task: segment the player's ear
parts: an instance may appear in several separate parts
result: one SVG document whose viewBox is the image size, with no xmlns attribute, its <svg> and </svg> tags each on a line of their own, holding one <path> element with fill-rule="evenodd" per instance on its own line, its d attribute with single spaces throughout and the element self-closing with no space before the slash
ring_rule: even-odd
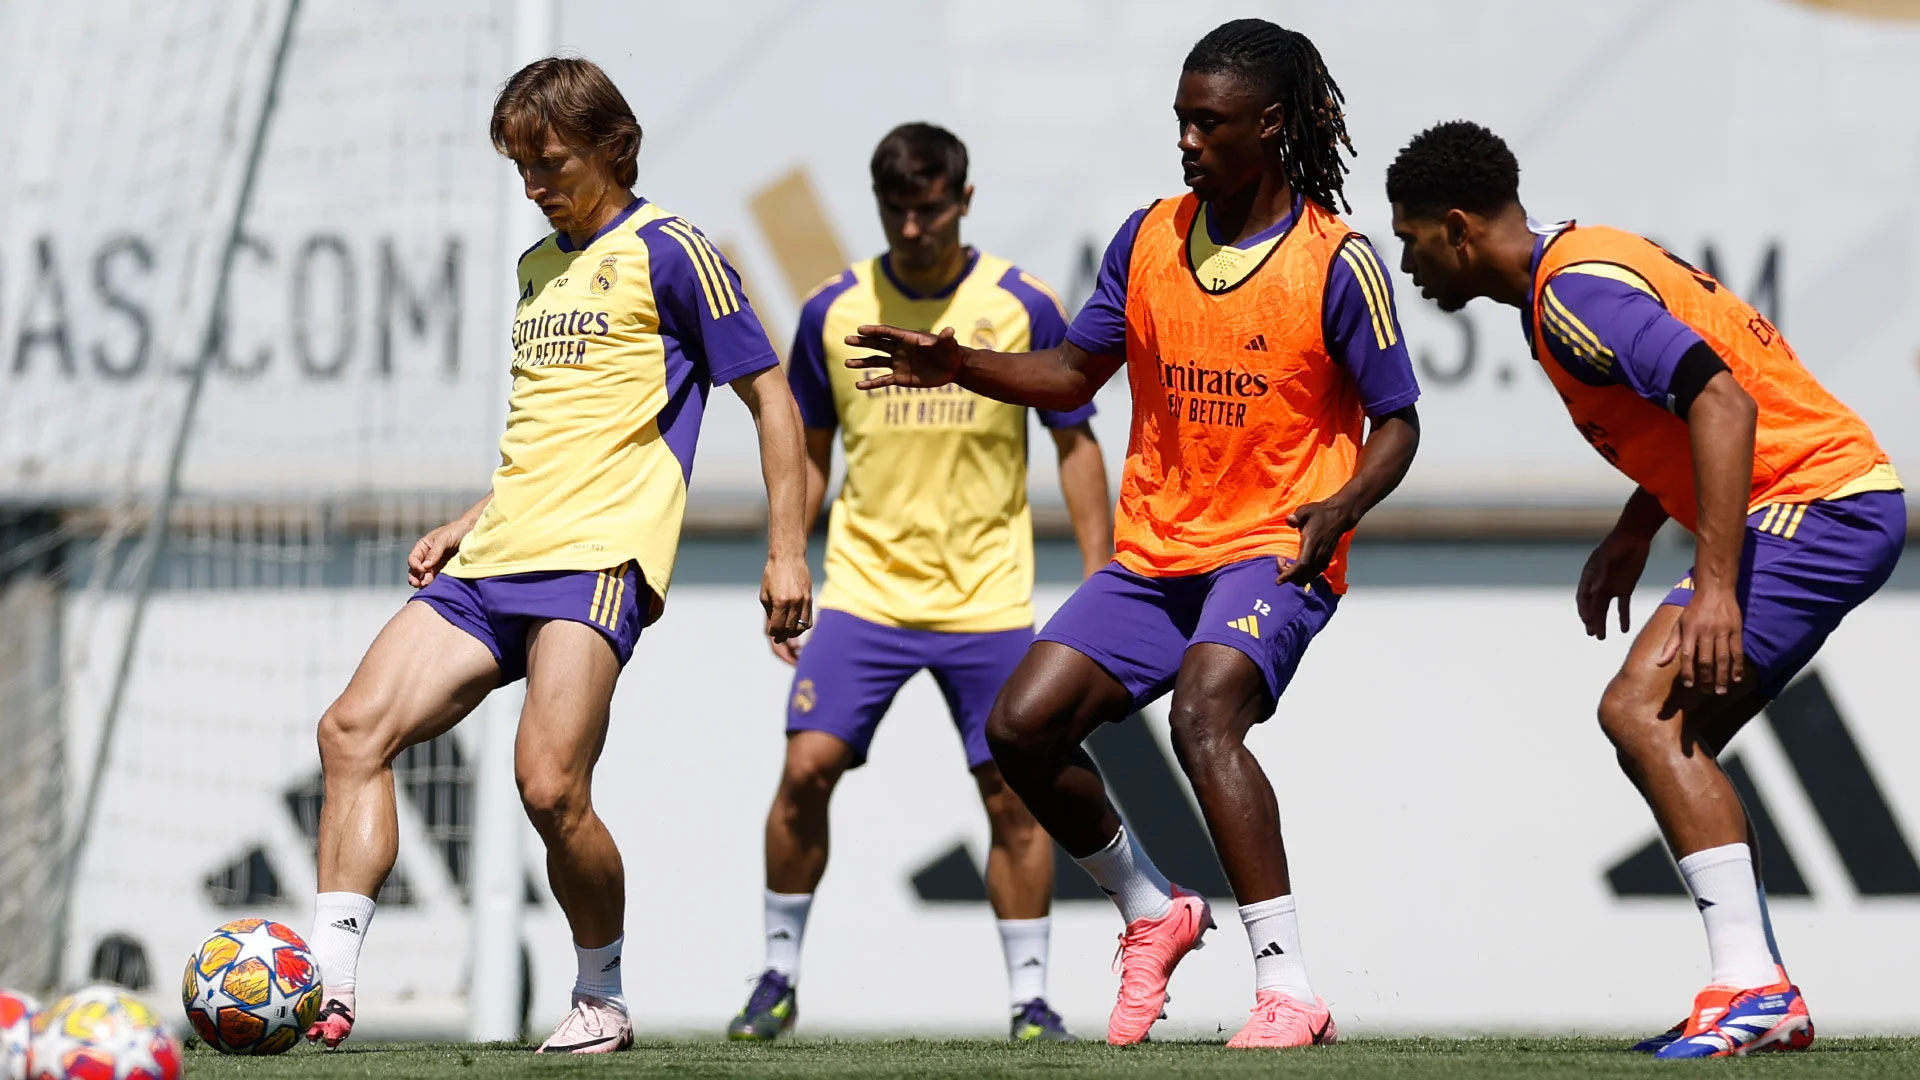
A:
<svg viewBox="0 0 1920 1080">
<path fill-rule="evenodd" d="M 1271 141 L 1277 146 L 1284 135 L 1284 110 L 1278 102 L 1263 108 L 1260 118 L 1259 137 L 1263 143 Z"/>
<path fill-rule="evenodd" d="M 1447 210 L 1444 221 L 1448 246 L 1456 248 L 1464 246 L 1471 230 L 1471 223 L 1466 212 L 1457 208 Z"/>
<path fill-rule="evenodd" d="M 976 188 L 969 182 L 963 188 L 958 201 L 960 216 L 965 217 L 970 209 L 971 202 Z"/>
</svg>

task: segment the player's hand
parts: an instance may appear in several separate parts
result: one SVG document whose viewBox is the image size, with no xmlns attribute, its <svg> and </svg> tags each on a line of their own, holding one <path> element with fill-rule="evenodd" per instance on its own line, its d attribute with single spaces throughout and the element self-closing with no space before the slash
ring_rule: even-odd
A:
<svg viewBox="0 0 1920 1080">
<path fill-rule="evenodd" d="M 1744 657 L 1742 639 L 1742 614 L 1736 597 L 1730 587 L 1705 588 L 1697 581 L 1693 597 L 1681 614 L 1657 658 L 1657 663 L 1664 667 L 1678 659 L 1678 675 L 1686 687 L 1704 689 L 1711 686 L 1714 694 L 1726 695 L 1732 686 L 1744 679 Z"/>
<path fill-rule="evenodd" d="M 803 637 L 798 636 L 782 641 L 770 640 L 770 648 L 774 656 L 789 666 L 796 666 L 804 643 Z"/>
<path fill-rule="evenodd" d="M 780 646 L 810 629 L 812 622 L 812 607 L 810 570 L 803 555 L 775 555 L 769 557 L 764 572 L 760 599 L 766 615 L 765 633 L 775 648 L 776 655 L 781 655 Z"/>
<path fill-rule="evenodd" d="M 1621 633 L 1625 633 L 1630 627 L 1629 610 L 1630 594 L 1641 577 L 1650 549 L 1650 543 L 1647 539 L 1626 534 L 1616 528 L 1592 552 L 1584 567 L 1576 591 L 1576 604 L 1579 616 L 1589 636 L 1605 640 L 1609 607 L 1617 598 Z"/>
<path fill-rule="evenodd" d="M 1344 500 L 1335 496 L 1321 502 L 1303 505 L 1287 515 L 1287 524 L 1298 530 L 1300 535 L 1299 551 L 1294 559 L 1280 558 L 1277 585 L 1293 582 L 1305 587 L 1324 574 L 1336 551 L 1341 538 L 1351 531 L 1358 522 L 1358 516 Z"/>
<path fill-rule="evenodd" d="M 952 327 L 944 328 L 936 335 L 884 325 L 862 325 L 857 332 L 844 338 L 848 345 L 875 350 L 884 355 L 851 357 L 846 360 L 846 367 L 874 371 L 855 385 L 862 391 L 889 386 L 912 388 L 938 387 L 954 381 L 964 361 L 965 351 L 956 341 Z"/>
<path fill-rule="evenodd" d="M 474 526 L 472 521 L 462 518 L 427 533 L 415 544 L 408 557 L 408 578 L 412 587 L 421 588 L 432 582 L 439 572 L 458 550 L 461 543 Z"/>
</svg>

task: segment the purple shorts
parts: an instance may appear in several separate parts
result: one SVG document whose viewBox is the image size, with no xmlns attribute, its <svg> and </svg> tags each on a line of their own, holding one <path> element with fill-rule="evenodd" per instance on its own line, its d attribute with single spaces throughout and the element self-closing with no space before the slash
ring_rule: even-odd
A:
<svg viewBox="0 0 1920 1080">
<path fill-rule="evenodd" d="M 1035 639 L 1031 629 L 976 633 L 929 631 L 882 626 L 842 611 L 823 609 L 800 654 L 789 703 L 787 732 L 818 731 L 839 737 L 853 749 L 856 766 L 864 764 L 878 725 L 901 686 L 923 668 L 930 670 L 949 706 L 951 718 L 961 737 L 970 771 L 993 761 L 984 735 L 988 716 L 1001 687 Z"/>
<path fill-rule="evenodd" d="M 533 622 L 541 620 L 566 620 L 585 624 L 599 631 L 612 647 L 622 668 L 629 660 L 642 629 L 652 597 L 634 562 L 609 571 L 551 571 L 466 579 L 443 573 L 413 595 L 486 646 L 500 667 L 502 685 L 523 678 L 526 672 L 526 638 Z"/>
<path fill-rule="evenodd" d="M 1132 573 L 1113 562 L 1092 576 L 1075 591 L 1037 637 L 1063 644 L 1092 659 L 1132 695 L 1135 709 L 1171 691 L 1188 646 L 1201 642 L 1223 644 L 1248 655 L 1262 674 L 1275 702 L 1288 685 L 1309 643 L 1333 615 L 1339 600 L 1322 577 L 1307 586 L 1275 584 L 1279 564 L 1273 556 L 1259 556 L 1196 575 L 1152 578 Z"/>
<path fill-rule="evenodd" d="M 1876 491 L 1800 506 L 1781 504 L 1761 509 L 1750 516 L 1737 593 L 1743 616 L 1743 649 L 1747 663 L 1758 669 L 1760 691 L 1768 699 L 1773 699 L 1812 658 L 1842 618 L 1879 589 L 1890 577 L 1905 543 L 1907 517 L 1905 501 L 1899 491 Z M 1685 606 L 1693 597 L 1691 573 L 1665 597 L 1663 604 Z"/>
</svg>

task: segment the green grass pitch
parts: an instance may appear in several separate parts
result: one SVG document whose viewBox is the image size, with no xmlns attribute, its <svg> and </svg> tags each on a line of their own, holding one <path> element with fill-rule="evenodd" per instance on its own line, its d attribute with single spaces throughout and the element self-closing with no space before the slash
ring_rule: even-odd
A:
<svg viewBox="0 0 1920 1080">
<path fill-rule="evenodd" d="M 278 1058 L 225 1058 L 203 1048 L 190 1051 L 186 1073 L 191 1078 L 460 1078 L 467 1080 L 516 1077 L 839 1078 L 930 1080 L 945 1078 L 1043 1077 L 1052 1080 L 1100 1077 L 1178 1078 L 1183 1077 L 1641 1077 L 1699 1068 L 1716 1075 L 1871 1078 L 1920 1076 L 1920 1038 L 1820 1039 L 1810 1051 L 1690 1064 L 1658 1062 L 1625 1051 L 1627 1040 L 1578 1038 L 1356 1039 L 1333 1047 L 1295 1051 L 1228 1051 L 1219 1043 L 1171 1042 L 1121 1049 L 1098 1044 L 1021 1046 L 985 1041 L 799 1039 L 772 1045 L 744 1045 L 713 1041 L 644 1040 L 628 1053 L 587 1057 L 537 1057 L 520 1045 L 366 1044 L 326 1053 L 304 1046 Z"/>
</svg>

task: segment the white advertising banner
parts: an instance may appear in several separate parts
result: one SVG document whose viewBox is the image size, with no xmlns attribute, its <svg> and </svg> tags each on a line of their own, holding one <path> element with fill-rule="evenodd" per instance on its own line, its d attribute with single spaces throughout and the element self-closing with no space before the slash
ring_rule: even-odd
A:
<svg viewBox="0 0 1920 1080">
<path fill-rule="evenodd" d="M 1278 712 L 1251 740 L 1280 795 L 1311 974 L 1347 1033 L 1494 1031 L 1651 1032 L 1679 1017 L 1707 973 L 1701 924 L 1658 847 L 1652 821 L 1593 722 L 1595 702 L 1626 644 L 1582 637 L 1566 589 L 1355 591 L 1311 651 Z M 77 979 L 95 940 L 120 931 L 144 944 L 165 994 L 173 967 L 213 924 L 244 913 L 270 914 L 307 929 L 314 862 L 301 818 L 318 771 L 312 727 L 403 592 L 161 594 L 155 599 L 83 878 L 68 973 Z M 682 587 L 622 678 L 595 801 L 623 849 L 628 878 L 626 991 L 644 1030 L 716 1033 L 741 1003 L 761 958 L 762 828 L 780 763 L 788 670 L 766 653 L 750 589 Z M 1869 602 L 1838 631 L 1807 673 L 1723 758 L 1753 807 L 1769 859 L 1777 933 L 1823 1033 L 1920 1030 L 1903 978 L 1920 963 L 1920 784 L 1907 764 L 1920 756 L 1906 676 L 1920 622 L 1920 595 L 1890 592 Z M 833 856 L 806 935 L 802 1030 L 1004 1033 L 1005 978 L 991 915 L 978 890 L 986 824 L 936 689 L 923 675 L 899 697 L 864 768 L 848 775 L 835 799 Z M 368 1031 L 462 1030 L 469 918 L 454 871 L 468 856 L 443 843 L 448 811 L 430 781 L 464 776 L 468 760 L 402 763 L 400 867 L 408 902 L 382 905 L 361 971 L 362 1017 Z M 1114 777 L 1113 796 L 1172 877 L 1224 894 L 1158 718 L 1105 729 L 1091 743 Z M 1109 969 L 1119 917 L 1098 897 L 1056 903 L 1050 998 L 1080 1032 L 1100 1032 L 1117 983 Z M 1251 1000 L 1251 959 L 1229 896 L 1213 900 L 1220 927 L 1175 976 L 1167 1036 L 1235 1030 Z M 527 921 L 536 1028 L 564 1009 L 574 970 L 566 925 L 541 885 Z M 103 688 L 82 682 L 69 687 L 70 753 L 84 761 Z M 279 899 L 234 899 L 234 866 L 267 867 Z M 111 616 L 68 642 L 70 652 L 117 640 Z M 538 840 L 522 836 L 528 879 L 541 882 Z M 1088 884 L 1069 865 L 1058 891 L 1085 898 Z M 1043 613 L 1065 596 L 1053 588 L 1040 597 Z"/>
<path fill-rule="evenodd" d="M 1717 274 L 1778 322 L 1817 377 L 1865 416 L 1903 469 L 1920 474 L 1920 111 L 1891 104 L 1920 100 L 1920 27 L 1909 4 L 1721 0 L 1571 5 L 1505 0 L 1228 3 L 1223 0 L 945 0 L 928 4 L 555 0 L 551 5 L 410 0 L 381 7 L 316 0 L 304 3 L 237 269 L 233 314 L 187 462 L 187 491 L 240 497 L 479 489 L 494 459 L 508 354 L 503 280 L 511 258 L 541 233 L 485 136 L 491 95 L 507 74 L 515 12 L 550 13 L 554 43 L 604 62 L 645 125 L 639 190 L 704 228 L 736 262 L 783 352 L 803 293 L 848 260 L 881 250 L 866 165 L 877 138 L 902 120 L 938 120 L 969 142 L 977 191 L 965 237 L 1026 267 L 1077 303 L 1112 232 L 1134 206 L 1181 191 L 1169 104 L 1185 50 L 1219 21 L 1258 13 L 1309 33 L 1342 87 L 1358 158 L 1348 182 L 1353 221 L 1397 264 L 1381 182 L 1386 164 L 1411 135 L 1441 119 L 1472 117 L 1505 135 L 1521 160 L 1526 204 L 1541 219 L 1576 218 L 1642 231 Z M 0 6 L 6 64 L 0 95 L 0 498 L 88 495 L 157 479 L 187 363 L 203 329 L 209 269 L 240 169 L 233 122 L 256 107 L 278 4 Z M 1453 505 L 1615 502 L 1627 488 L 1577 437 L 1523 345 L 1515 313 L 1479 302 L 1457 317 L 1440 315 L 1395 274 L 1405 331 L 1425 388 L 1425 439 L 1404 498 Z M 757 498 L 760 475 L 747 413 L 722 394 L 707 425 L 693 496 L 707 504 Z M 1116 466 L 1126 441 L 1127 391 L 1115 381 L 1096 426 Z M 1034 475 L 1042 501 L 1058 498 L 1044 451 Z"/>
</svg>

